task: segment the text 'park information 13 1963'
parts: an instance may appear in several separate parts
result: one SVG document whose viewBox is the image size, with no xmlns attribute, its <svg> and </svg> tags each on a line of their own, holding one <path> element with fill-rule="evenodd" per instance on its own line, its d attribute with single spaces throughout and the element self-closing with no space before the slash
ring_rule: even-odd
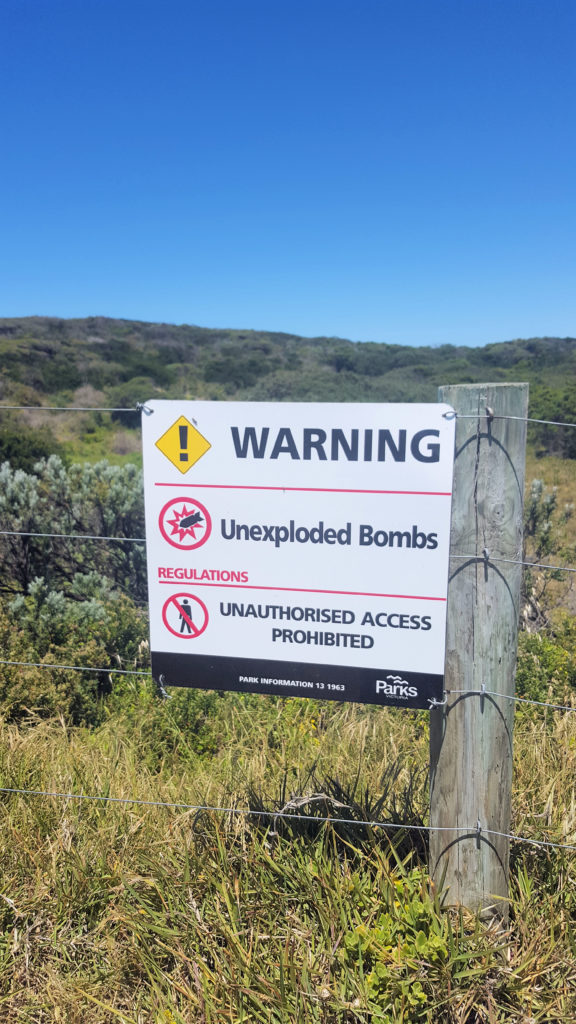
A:
<svg viewBox="0 0 576 1024">
<path fill-rule="evenodd" d="M 442 695 L 455 423 L 452 409 L 442 404 L 287 404 L 149 401 L 142 419 L 152 672 L 163 684 L 322 698 L 424 708 Z"/>
</svg>

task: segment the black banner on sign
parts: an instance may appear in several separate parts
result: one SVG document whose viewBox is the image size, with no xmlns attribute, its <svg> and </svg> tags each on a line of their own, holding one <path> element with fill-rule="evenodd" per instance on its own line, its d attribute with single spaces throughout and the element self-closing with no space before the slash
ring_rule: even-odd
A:
<svg viewBox="0 0 576 1024">
<path fill-rule="evenodd" d="M 442 675 L 399 671 L 394 669 L 374 669 L 270 660 L 152 652 L 151 656 L 153 677 L 164 686 L 175 686 L 257 693 L 308 697 L 419 709 L 429 709 L 429 700 L 442 700 L 444 678 Z"/>
</svg>

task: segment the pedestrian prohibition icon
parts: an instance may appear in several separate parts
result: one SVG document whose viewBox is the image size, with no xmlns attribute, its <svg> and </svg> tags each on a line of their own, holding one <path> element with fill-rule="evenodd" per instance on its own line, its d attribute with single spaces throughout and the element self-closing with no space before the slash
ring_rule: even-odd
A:
<svg viewBox="0 0 576 1024">
<path fill-rule="evenodd" d="M 171 633 L 181 639 L 195 639 L 206 629 L 208 622 L 208 610 L 202 601 L 193 594 L 182 592 L 173 595 L 166 600 L 162 610 L 162 618 L 165 626 Z"/>
<path fill-rule="evenodd" d="M 159 528 L 164 539 L 173 546 L 182 550 L 191 550 L 199 547 L 207 541 L 210 535 L 212 527 L 211 517 L 205 506 L 195 499 L 178 497 L 167 502 L 162 509 L 159 516 Z"/>
</svg>

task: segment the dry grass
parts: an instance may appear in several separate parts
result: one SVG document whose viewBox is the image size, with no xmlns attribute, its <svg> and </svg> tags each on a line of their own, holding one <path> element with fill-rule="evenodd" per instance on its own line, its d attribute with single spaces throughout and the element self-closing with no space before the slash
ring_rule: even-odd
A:
<svg viewBox="0 0 576 1024">
<path fill-rule="evenodd" d="M 575 1020 L 574 859 L 522 849 L 514 850 L 513 913 L 509 934 L 492 933 L 472 919 L 451 917 L 429 898 L 425 868 L 412 858 L 402 866 L 382 838 L 365 832 L 346 836 L 328 825 L 313 836 L 285 833 L 277 838 L 257 820 L 161 808 L 3 795 L 0 810 L 0 915 L 2 919 L 0 1001 L 6 1020 L 38 1024 L 108 1024 L 113 1021 L 164 1024 L 267 1022 L 313 1022 L 430 1021 L 457 1024 Z M 1 726 L 1 785 L 57 791 L 133 796 L 143 799 L 246 806 L 248 791 L 277 808 L 281 792 L 301 792 L 314 772 L 317 780 L 337 777 L 352 792 L 359 769 L 369 798 L 376 801 L 388 771 L 401 791 L 427 760 L 427 717 L 422 714 L 289 700 L 231 697 L 221 702 L 216 726 L 221 743 L 213 755 L 194 756 L 185 733 L 165 758 L 157 757 L 162 723 L 150 708 L 128 719 L 119 714 L 94 733 L 49 722 L 25 727 Z M 534 719 L 520 715 L 517 727 L 514 828 L 521 833 L 555 838 L 575 837 L 576 715 Z M 418 782 L 413 791 L 414 811 L 426 814 L 426 786 Z M 396 931 L 392 948 L 381 937 L 391 921 Z"/>
<path fill-rule="evenodd" d="M 393 848 L 382 834 L 333 826 L 271 828 L 269 819 L 128 804 L 0 794 L 0 1018 L 18 1024 L 191 1024 L 417 1024 L 554 1024 L 576 1020 L 576 860 L 574 854 L 513 844 L 510 924 L 506 933 L 444 909 L 431 895 L 421 848 L 403 840 Z M 180 698 L 161 706 L 133 691 L 98 730 L 71 729 L 55 721 L 0 726 L 0 786 L 194 804 L 276 810 L 294 797 L 324 791 L 323 811 L 334 812 L 338 798 L 347 816 L 426 820 L 427 810 L 428 715 L 420 713 L 301 700 L 227 695 L 191 728 L 174 712 Z M 516 722 L 512 829 L 519 835 L 576 844 L 576 715 L 520 710 Z M 560 503 L 571 500 L 573 463 L 529 459 L 527 480 L 539 477 L 559 490 Z M 576 540 L 576 523 L 570 521 L 568 541 Z"/>
</svg>

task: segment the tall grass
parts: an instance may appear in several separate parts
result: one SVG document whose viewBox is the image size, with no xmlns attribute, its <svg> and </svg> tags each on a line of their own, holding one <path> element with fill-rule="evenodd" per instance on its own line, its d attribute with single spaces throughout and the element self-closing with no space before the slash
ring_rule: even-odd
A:
<svg viewBox="0 0 576 1024">
<path fill-rule="evenodd" d="M 415 822 L 427 819 L 427 718 L 426 714 L 288 699 L 224 696 L 189 731 L 185 724 L 198 697 L 185 693 L 160 706 L 143 690 L 130 711 L 118 710 L 98 730 L 71 729 L 55 721 L 0 726 L 0 784 L 4 786 L 255 809 L 251 817 L 142 806 L 2 794 L 0 801 L 1 1018 L 17 1022 L 184 1024 L 407 1022 L 547 1022 L 576 1020 L 575 858 L 514 845 L 511 922 L 506 932 L 442 907 L 442 895 L 430 891 L 423 848 L 377 830 L 319 825 L 312 831 L 264 819 L 256 812 L 289 804 L 309 814 L 312 804 L 299 804 L 297 797 L 323 796 L 327 811 L 340 817 L 409 814 Z M 521 834 L 576 842 L 576 715 L 520 715 L 517 720 L 514 830 Z"/>
<path fill-rule="evenodd" d="M 450 908 L 449 895 L 433 891 L 426 870 L 426 833 L 309 821 L 307 816 L 427 824 L 428 714 L 307 700 L 181 692 L 162 704 L 146 685 L 117 684 L 102 725 L 95 729 L 70 728 L 63 719 L 0 722 L 0 787 L 243 809 L 250 814 L 230 814 L 137 804 L 0 793 L 0 1020 L 25 1024 L 304 1024 L 501 1024 L 552 1024 L 576 1021 L 576 855 L 513 842 L 510 880 L 511 914 L 506 930 Z M 516 718 L 512 830 L 519 835 L 576 845 L 576 715 L 520 706 Z M 521 691 L 541 699 L 569 700 L 574 686 L 573 629 L 565 627 L 561 649 L 553 638 L 528 637 L 522 644 Z M 559 488 L 560 501 L 570 500 L 571 464 L 542 459 L 528 466 L 528 480 L 538 475 Z M 272 815 L 283 808 L 302 818 L 288 823 Z M 576 518 L 567 522 L 567 543 L 576 541 Z"/>
</svg>

